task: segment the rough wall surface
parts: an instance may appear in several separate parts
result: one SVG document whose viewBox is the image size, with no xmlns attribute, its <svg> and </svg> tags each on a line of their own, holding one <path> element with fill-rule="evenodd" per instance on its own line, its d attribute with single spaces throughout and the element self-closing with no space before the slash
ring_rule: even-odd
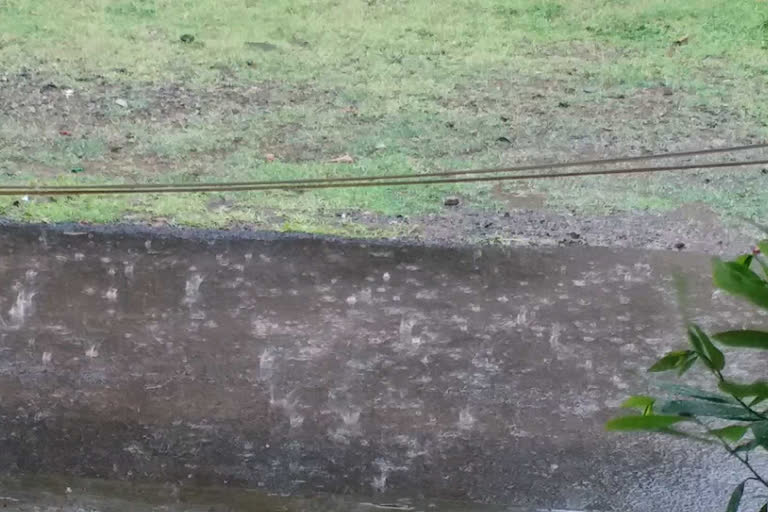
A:
<svg viewBox="0 0 768 512">
<path fill-rule="evenodd" d="M 77 232 L 48 228 L 3 226 L 0 232 L 0 467 L 12 472 L 56 471 L 88 476 L 242 484 L 277 492 L 389 493 L 563 509 L 719 511 L 728 488 L 739 476 L 722 470 L 722 454 L 691 451 L 688 444 L 606 434 L 601 425 L 625 395 L 646 389 L 648 379 L 642 369 L 679 339 L 678 317 L 668 278 L 678 264 L 695 277 L 694 290 L 709 303 L 707 259 L 703 256 L 607 249 L 502 249 L 403 247 L 319 239 L 230 236 L 202 233 L 183 237 L 121 230 Z M 736 322 L 726 314 L 704 322 Z"/>
</svg>

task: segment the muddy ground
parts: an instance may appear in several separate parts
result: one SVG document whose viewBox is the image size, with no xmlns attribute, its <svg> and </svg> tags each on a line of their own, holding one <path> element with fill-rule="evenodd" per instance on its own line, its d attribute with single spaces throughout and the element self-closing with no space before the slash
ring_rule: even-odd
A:
<svg viewBox="0 0 768 512">
<path fill-rule="evenodd" d="M 554 212 L 543 209 L 514 209 L 501 213 L 476 212 L 468 208 L 458 208 L 445 214 L 418 217 L 413 219 L 399 218 L 392 219 L 359 216 L 360 221 L 375 225 L 393 223 L 411 227 L 403 238 L 430 243 L 449 244 L 495 244 L 515 246 L 580 246 L 638 248 L 723 254 L 745 252 L 754 245 L 754 239 L 738 228 L 725 226 L 708 207 L 694 205 L 664 214 L 656 214 L 644 212 L 588 216 Z"/>
</svg>

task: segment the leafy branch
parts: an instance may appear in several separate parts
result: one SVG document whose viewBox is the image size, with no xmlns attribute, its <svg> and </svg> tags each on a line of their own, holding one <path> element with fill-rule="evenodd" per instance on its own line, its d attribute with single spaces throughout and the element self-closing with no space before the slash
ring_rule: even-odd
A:
<svg viewBox="0 0 768 512">
<path fill-rule="evenodd" d="M 750 461 L 750 454 L 760 449 L 768 451 L 768 410 L 760 410 L 757 406 L 768 398 L 768 380 L 758 380 L 748 383 L 736 382 L 725 376 L 726 358 L 719 346 L 730 349 L 768 350 L 768 332 L 757 330 L 737 330 L 721 332 L 710 336 L 699 326 L 686 318 L 688 343 L 686 348 L 667 353 L 649 368 L 648 372 L 662 372 L 675 371 L 680 378 L 698 363 L 713 376 L 719 393 L 681 385 L 664 386 L 676 396 L 671 399 L 658 400 L 649 396 L 632 396 L 623 403 L 622 407 L 636 409 L 637 413 L 612 419 L 605 426 L 610 431 L 645 431 L 685 437 L 699 442 L 720 444 L 729 455 L 741 463 L 750 474 L 732 491 L 725 512 L 738 512 L 747 482 L 754 482 L 768 490 L 768 479 L 760 474 Z M 715 286 L 727 293 L 743 299 L 763 309 L 768 310 L 768 244 L 767 240 L 759 243 L 757 249 L 732 261 L 714 260 L 712 273 Z M 717 422 L 716 428 L 712 428 L 704 418 Z M 758 511 L 768 512 L 768 501 Z"/>
</svg>

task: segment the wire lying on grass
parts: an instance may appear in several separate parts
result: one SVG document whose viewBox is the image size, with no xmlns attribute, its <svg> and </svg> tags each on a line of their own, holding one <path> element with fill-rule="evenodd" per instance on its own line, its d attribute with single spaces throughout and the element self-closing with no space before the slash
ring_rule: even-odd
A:
<svg viewBox="0 0 768 512">
<path fill-rule="evenodd" d="M 398 174 L 270 181 L 255 181 L 185 184 L 132 184 L 64 186 L 40 185 L 26 185 L 0 186 L 0 196 L 17 195 L 53 195 L 163 193 L 274 190 L 302 190 L 383 186 L 400 186 L 522 180 L 553 179 L 570 177 L 665 172 L 699 169 L 717 169 L 768 164 L 768 160 L 746 160 L 710 163 L 680 164 L 667 166 L 624 168 L 553 173 L 503 175 L 523 171 L 556 169 L 631 162 L 645 160 L 688 157 L 719 153 L 727 153 L 767 148 L 768 143 L 672 153 L 542 164 L 536 164 L 502 168 L 466 170 L 417 174 Z M 490 173 L 492 176 L 477 176 Z"/>
</svg>

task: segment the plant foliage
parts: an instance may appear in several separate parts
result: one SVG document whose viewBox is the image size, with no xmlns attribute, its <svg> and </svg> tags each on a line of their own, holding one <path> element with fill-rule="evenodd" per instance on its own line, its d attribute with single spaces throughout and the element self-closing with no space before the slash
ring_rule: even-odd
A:
<svg viewBox="0 0 768 512">
<path fill-rule="evenodd" d="M 739 512 L 744 492 L 752 487 L 761 487 L 768 491 L 768 477 L 764 478 L 750 462 L 750 454 L 760 449 L 768 451 L 768 408 L 759 405 L 768 398 L 768 380 L 758 379 L 751 382 L 742 382 L 729 378 L 726 373 L 727 362 L 726 355 L 718 345 L 727 349 L 768 350 L 768 332 L 756 329 L 730 330 L 709 335 L 696 323 L 688 322 L 686 326 L 688 342 L 686 347 L 667 353 L 648 369 L 649 372 L 676 372 L 680 377 L 696 366 L 712 376 L 720 392 L 713 392 L 682 385 L 664 385 L 673 397 L 631 396 L 621 406 L 636 412 L 612 419 L 605 426 L 610 431 L 642 431 L 687 437 L 696 441 L 720 444 L 731 456 L 743 464 L 749 475 L 734 488 L 726 505 L 725 512 Z M 754 252 L 729 261 L 713 259 L 713 282 L 716 287 L 732 295 L 768 311 L 768 239 L 759 243 Z M 768 502 L 758 510 L 768 512 Z"/>
</svg>

